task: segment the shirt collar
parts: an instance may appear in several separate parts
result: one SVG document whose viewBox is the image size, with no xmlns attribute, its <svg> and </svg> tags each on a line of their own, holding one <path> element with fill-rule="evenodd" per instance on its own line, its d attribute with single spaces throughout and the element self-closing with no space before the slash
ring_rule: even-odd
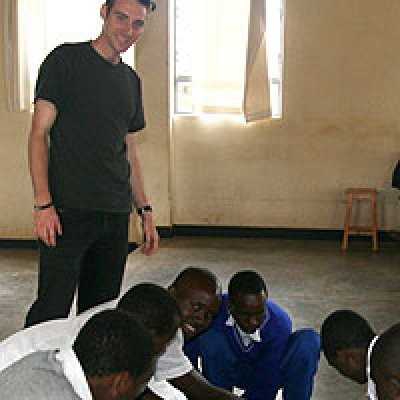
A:
<svg viewBox="0 0 400 400">
<path fill-rule="evenodd" d="M 368 397 L 372 400 L 376 400 L 377 398 L 376 390 L 376 386 L 374 382 L 371 377 L 371 371 L 370 364 L 372 352 L 374 346 L 379 337 L 380 336 L 376 336 L 370 343 L 368 349 L 367 356 L 366 371 L 368 382 L 368 386 L 367 384 L 368 390 Z"/>
<path fill-rule="evenodd" d="M 91 392 L 85 375 L 79 361 L 74 352 L 72 348 L 65 348 L 58 351 L 56 355 L 56 359 L 62 364 L 63 371 L 65 376 L 72 386 L 74 390 L 81 400 L 93 400 Z"/>
<path fill-rule="evenodd" d="M 249 334 L 243 331 L 237 323 L 232 315 L 233 314 L 230 314 L 226 322 L 226 326 L 235 326 L 239 333 L 244 343 L 249 342 L 249 338 L 250 339 L 256 342 L 261 342 L 261 336 L 259 327 L 254 333 Z"/>
</svg>

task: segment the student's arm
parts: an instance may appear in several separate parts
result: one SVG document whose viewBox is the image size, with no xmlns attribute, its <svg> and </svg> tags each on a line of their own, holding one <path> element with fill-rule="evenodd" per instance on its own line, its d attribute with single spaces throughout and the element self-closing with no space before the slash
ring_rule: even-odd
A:
<svg viewBox="0 0 400 400">
<path fill-rule="evenodd" d="M 221 389 L 211 384 L 194 369 L 193 369 L 186 374 L 171 380 L 170 381 L 175 387 L 185 394 L 188 400 L 237 400 L 241 397 L 236 396 L 229 392 L 223 389 Z"/>
<path fill-rule="evenodd" d="M 56 107 L 50 102 L 45 100 L 37 100 L 35 104 L 31 130 L 29 138 L 28 157 L 29 155 L 29 165 L 34 194 L 34 204 L 38 206 L 48 204 L 52 201 L 49 189 L 48 180 L 48 135 L 57 115 Z M 39 211 L 34 210 L 34 226 L 35 234 L 48 246 L 56 246 L 56 234 L 61 235 L 61 225 L 58 216 L 54 207 L 50 207 Z"/>
<path fill-rule="evenodd" d="M 142 207 L 149 204 L 145 193 L 140 161 L 138 157 L 137 152 L 134 135 L 133 133 L 127 135 L 126 141 L 127 147 L 128 159 L 131 169 L 131 185 L 135 207 Z M 153 217 L 152 212 L 145 211 L 141 216 L 145 241 L 141 248 L 141 252 L 146 255 L 150 255 L 154 254 L 158 247 L 159 237 L 153 221 Z"/>
</svg>

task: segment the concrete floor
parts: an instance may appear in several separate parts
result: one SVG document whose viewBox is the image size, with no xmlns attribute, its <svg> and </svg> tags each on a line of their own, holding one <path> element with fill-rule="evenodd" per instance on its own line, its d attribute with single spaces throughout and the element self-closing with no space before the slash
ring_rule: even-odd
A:
<svg viewBox="0 0 400 400">
<path fill-rule="evenodd" d="M 146 257 L 136 252 L 129 256 L 124 288 L 139 282 L 152 281 L 166 286 L 183 267 L 192 265 L 210 268 L 218 274 L 225 289 L 229 278 L 235 272 L 242 269 L 254 269 L 265 277 L 271 298 L 287 310 L 292 317 L 295 328 L 312 327 L 318 330 L 325 316 L 335 309 L 350 308 L 364 315 L 378 332 L 400 320 L 400 244 L 393 242 L 381 243 L 378 254 L 372 254 L 369 242 L 357 241 L 351 242 L 349 252 L 341 254 L 340 243 L 334 241 L 300 240 L 187 238 L 163 239 L 159 251 L 153 257 Z M 37 277 L 37 257 L 35 251 L 23 250 L 0 250 L 0 339 L 11 334 L 21 327 L 26 312 L 34 297 Z M 320 368 L 317 374 L 313 400 L 355 400 L 364 398 L 365 387 L 353 383 L 338 375 L 321 356 Z"/>
</svg>

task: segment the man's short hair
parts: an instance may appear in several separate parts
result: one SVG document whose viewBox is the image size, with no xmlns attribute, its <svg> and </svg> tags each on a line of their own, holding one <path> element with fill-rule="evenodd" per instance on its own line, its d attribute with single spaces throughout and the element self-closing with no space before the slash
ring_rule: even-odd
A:
<svg viewBox="0 0 400 400">
<path fill-rule="evenodd" d="M 212 286 L 216 294 L 219 295 L 222 291 L 220 282 L 215 274 L 209 270 L 205 268 L 190 266 L 188 266 L 179 273 L 174 280 L 171 286 L 178 290 L 182 288 L 188 287 L 191 280 L 195 279 L 206 282 Z"/>
<path fill-rule="evenodd" d="M 397 323 L 386 331 L 379 337 L 372 350 L 371 363 L 371 367 L 374 375 L 376 370 L 379 369 L 385 374 L 391 374 L 400 375 L 400 323 Z"/>
<path fill-rule="evenodd" d="M 179 325 L 181 318 L 181 310 L 175 298 L 165 289 L 153 283 L 141 283 L 130 288 L 122 297 L 118 303 L 118 308 L 134 314 L 141 320 L 148 329 L 154 330 L 157 335 L 166 334 Z"/>
<path fill-rule="evenodd" d="M 147 328 L 131 314 L 123 311 L 114 309 L 100 312 L 91 317 L 78 334 L 73 346 L 73 348 L 85 374 L 88 377 L 101 377 L 122 372 L 128 372 L 135 380 L 150 370 L 153 363 L 155 351 L 153 341 Z"/>
<path fill-rule="evenodd" d="M 147 12 L 151 12 L 155 11 L 156 7 L 156 3 L 154 1 L 150 0 L 137 0 L 138 2 L 139 3 L 143 5 L 149 11 Z M 105 1 L 107 11 L 106 14 L 108 16 L 110 12 L 116 1 L 117 0 L 106 0 L 106 3 Z"/>
<path fill-rule="evenodd" d="M 257 294 L 263 292 L 267 295 L 268 294 L 265 282 L 263 278 L 259 274 L 254 271 L 250 270 L 246 270 L 235 273 L 230 280 L 228 286 L 228 295 L 231 299 L 235 297 L 238 293 L 247 294 Z"/>
<path fill-rule="evenodd" d="M 322 349 L 327 359 L 331 359 L 336 356 L 339 350 L 360 348 L 367 349 L 375 334 L 369 323 L 362 316 L 351 310 L 337 310 L 329 315 L 322 324 L 321 331 L 321 339 Z"/>
</svg>

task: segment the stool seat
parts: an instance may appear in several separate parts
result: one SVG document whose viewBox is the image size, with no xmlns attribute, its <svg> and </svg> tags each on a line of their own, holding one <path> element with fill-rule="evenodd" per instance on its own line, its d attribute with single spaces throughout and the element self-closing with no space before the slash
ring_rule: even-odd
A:
<svg viewBox="0 0 400 400">
<path fill-rule="evenodd" d="M 346 212 L 344 226 L 342 249 L 346 251 L 348 247 L 348 235 L 372 236 L 373 250 L 378 251 L 377 224 L 377 190 L 373 188 L 347 188 L 345 192 L 347 199 Z M 370 201 L 371 217 L 371 225 L 366 226 L 358 225 L 350 225 L 353 207 L 353 200 L 360 200 L 364 199 Z"/>
</svg>

